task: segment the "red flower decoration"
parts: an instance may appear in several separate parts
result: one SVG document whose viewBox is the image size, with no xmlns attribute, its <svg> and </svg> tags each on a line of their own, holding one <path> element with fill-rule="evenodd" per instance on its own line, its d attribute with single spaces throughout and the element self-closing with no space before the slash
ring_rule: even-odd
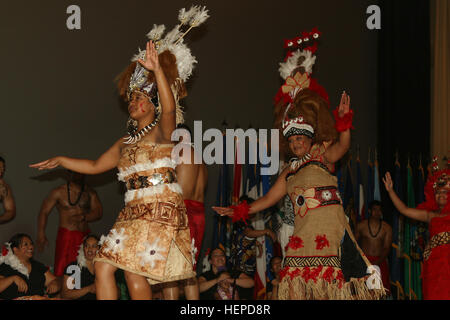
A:
<svg viewBox="0 0 450 320">
<path fill-rule="evenodd" d="M 320 37 L 322 33 L 319 31 L 317 27 L 315 27 L 311 30 L 310 34 L 311 38 L 316 39 L 316 37 L 314 37 L 314 34 L 317 34 L 317 38 L 319 38 Z"/>
<path fill-rule="evenodd" d="M 289 275 L 291 279 L 291 280 L 295 278 L 296 277 L 301 275 L 302 271 L 301 269 L 296 269 L 296 270 L 290 273 Z"/>
<path fill-rule="evenodd" d="M 295 250 L 299 249 L 305 246 L 302 244 L 304 243 L 302 239 L 300 237 L 294 236 L 290 236 L 289 241 L 289 243 L 287 245 L 288 248 L 291 248 Z"/>
<path fill-rule="evenodd" d="M 294 43 L 294 40 L 290 39 L 284 39 L 284 48 L 293 48 L 296 43 Z"/>
<path fill-rule="evenodd" d="M 316 283 L 321 272 L 323 268 L 323 266 L 318 266 L 318 267 L 314 269 L 311 273 L 311 279 Z"/>
<path fill-rule="evenodd" d="M 2 256 L 6 256 L 8 253 L 9 252 L 7 248 L 5 247 L 7 246 L 2 246 Z"/>
<path fill-rule="evenodd" d="M 324 273 L 323 272 L 322 278 L 328 282 L 329 283 L 331 283 L 333 279 L 334 269 L 333 267 L 328 267 Z"/>
<path fill-rule="evenodd" d="M 295 37 L 293 40 L 295 48 L 296 47 L 298 47 L 302 44 L 303 40 L 301 37 Z"/>
<path fill-rule="evenodd" d="M 301 36 L 303 39 L 303 41 L 308 41 L 310 40 L 310 36 L 309 32 L 303 32 L 302 31 Z"/>
<path fill-rule="evenodd" d="M 341 288 L 342 288 L 343 284 L 345 280 L 343 274 L 341 270 L 339 270 L 336 277 L 336 280 L 338 280 L 338 287 Z"/>
<path fill-rule="evenodd" d="M 280 272 L 280 282 L 287 274 L 288 276 L 288 271 L 289 267 L 287 267 L 283 268 Z"/>
<path fill-rule="evenodd" d="M 316 248 L 317 250 L 321 250 L 325 247 L 329 247 L 329 242 L 326 237 L 326 235 L 317 235 L 315 241 L 317 243 Z"/>
</svg>

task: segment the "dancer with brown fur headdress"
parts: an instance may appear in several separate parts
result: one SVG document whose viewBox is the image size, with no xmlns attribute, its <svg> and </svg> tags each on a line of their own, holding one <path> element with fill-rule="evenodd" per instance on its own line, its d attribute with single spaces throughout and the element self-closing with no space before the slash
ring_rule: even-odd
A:
<svg viewBox="0 0 450 320">
<path fill-rule="evenodd" d="M 316 42 L 320 35 L 316 28 L 294 39 L 286 40 L 286 47 L 290 50 L 285 62 L 281 63 L 280 74 L 286 80 L 275 97 L 275 126 L 282 131 L 281 145 L 284 152 L 295 157 L 290 162 L 288 167 L 282 172 L 273 186 L 265 196 L 255 201 L 249 206 L 245 203 L 227 208 L 214 207 L 219 214 L 232 216 L 233 220 L 246 219 L 250 215 L 274 205 L 287 194 L 293 204 L 295 213 L 294 230 L 286 249 L 286 255 L 280 277 L 278 292 L 278 299 L 375 299 L 384 296 L 384 291 L 379 273 L 364 256 L 357 244 L 348 224 L 342 205 L 342 200 L 337 188 L 337 178 L 333 175 L 334 165 L 350 148 L 350 131 L 353 113 L 350 107 L 350 98 L 344 91 L 338 108 L 334 112 L 335 122 L 329 110 L 328 96 L 323 88 L 311 77 L 312 67 L 316 58 L 313 54 L 317 47 Z"/>
</svg>

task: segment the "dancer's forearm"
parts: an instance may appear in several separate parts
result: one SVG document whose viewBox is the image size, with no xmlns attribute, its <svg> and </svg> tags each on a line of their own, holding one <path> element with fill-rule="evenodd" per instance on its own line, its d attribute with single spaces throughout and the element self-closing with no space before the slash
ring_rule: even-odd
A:
<svg viewBox="0 0 450 320">
<path fill-rule="evenodd" d="M 394 190 L 389 190 L 388 193 L 394 205 L 399 212 L 404 215 L 412 219 L 420 221 L 427 222 L 428 220 L 428 216 L 427 211 L 407 207 L 403 202 L 397 195 Z"/>
<path fill-rule="evenodd" d="M 175 112 L 176 106 L 175 107 L 175 102 L 172 91 L 165 75 L 162 68 L 160 68 L 154 71 L 154 73 L 158 87 L 159 97 L 161 102 L 162 108 L 162 113 L 170 113 Z"/>
</svg>

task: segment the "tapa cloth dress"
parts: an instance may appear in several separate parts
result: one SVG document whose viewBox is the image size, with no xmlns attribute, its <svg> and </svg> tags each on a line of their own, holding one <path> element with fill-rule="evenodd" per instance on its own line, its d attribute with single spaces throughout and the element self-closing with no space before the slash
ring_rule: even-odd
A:
<svg viewBox="0 0 450 320">
<path fill-rule="evenodd" d="M 125 204 L 108 236 L 102 239 L 102 245 L 94 260 L 108 263 L 127 271 L 147 277 L 150 284 L 180 280 L 194 277 L 191 241 L 185 205 L 183 201 L 182 190 L 176 179 L 175 164 L 170 155 L 174 144 L 157 144 L 149 142 L 143 139 L 135 144 L 128 145 L 122 149 L 118 167 L 119 171 L 118 178 L 126 184 Z"/>
<path fill-rule="evenodd" d="M 287 191 L 294 207 L 295 216 L 293 233 L 286 247 L 286 256 L 284 260 L 284 267 L 280 273 L 279 299 L 301 300 L 306 299 L 374 299 L 382 297 L 385 292 L 382 284 L 379 289 L 369 289 L 366 284 L 368 277 L 366 271 L 370 263 L 359 248 L 351 231 L 342 206 L 342 200 L 337 188 L 337 179 L 329 170 L 324 161 L 323 155 L 326 149 L 325 145 L 316 145 L 311 148 L 310 155 L 303 160 L 297 160 L 291 161 L 290 170 L 286 178 L 287 182 Z"/>
</svg>

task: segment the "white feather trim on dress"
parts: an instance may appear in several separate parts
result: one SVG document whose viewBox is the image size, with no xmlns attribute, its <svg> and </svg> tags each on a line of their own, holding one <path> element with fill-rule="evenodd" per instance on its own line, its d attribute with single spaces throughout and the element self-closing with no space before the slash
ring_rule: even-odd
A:
<svg viewBox="0 0 450 320">
<path fill-rule="evenodd" d="M 127 191 L 125 194 L 125 203 L 127 203 L 131 201 L 136 200 L 142 199 L 148 196 L 159 195 L 157 194 L 162 194 L 168 190 L 166 188 L 175 193 L 182 195 L 182 190 L 179 184 L 177 183 L 170 183 L 168 184 L 162 184 L 141 189 L 131 190 Z"/>
<path fill-rule="evenodd" d="M 159 159 L 155 161 L 142 164 L 137 164 L 129 167 L 125 169 L 119 169 L 118 178 L 119 181 L 124 181 L 125 183 L 125 178 L 130 175 L 135 173 L 147 171 L 156 169 L 161 168 L 166 168 L 166 167 L 174 169 L 176 168 L 176 162 L 167 156 L 166 158 Z"/>
</svg>

